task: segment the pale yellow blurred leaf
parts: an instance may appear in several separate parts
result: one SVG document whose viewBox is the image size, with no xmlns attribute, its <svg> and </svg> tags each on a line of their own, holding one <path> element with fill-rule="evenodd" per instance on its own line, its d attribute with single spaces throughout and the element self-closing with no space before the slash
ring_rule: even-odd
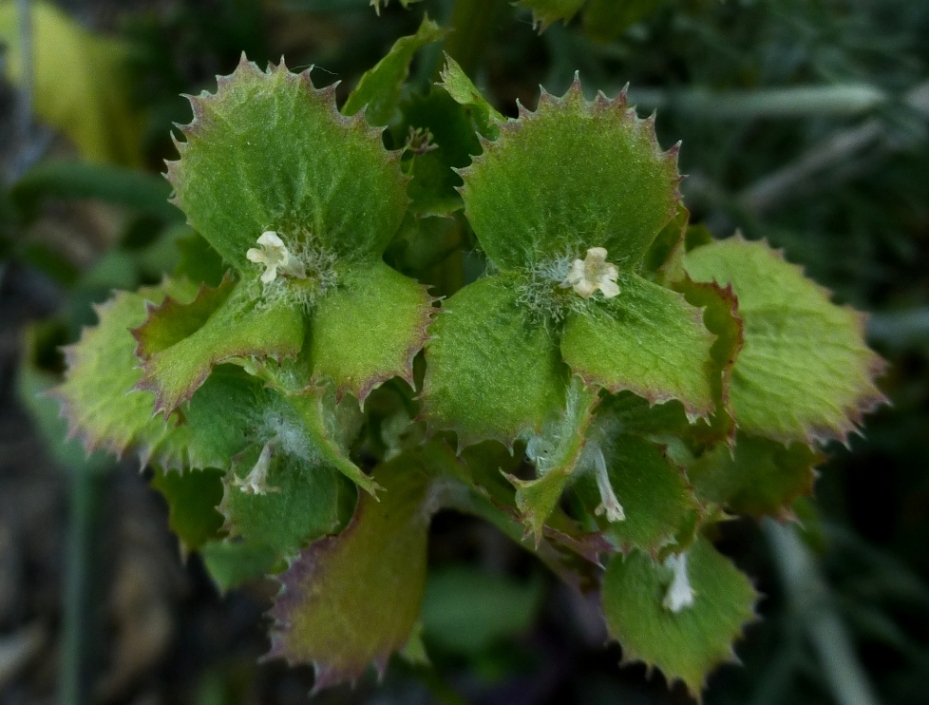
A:
<svg viewBox="0 0 929 705">
<path fill-rule="evenodd" d="M 141 143 L 143 125 L 141 114 L 131 103 L 126 69 L 127 47 L 119 41 L 93 34 L 48 2 L 32 2 L 34 75 L 33 98 L 35 111 L 40 119 L 64 133 L 87 160 L 133 166 L 142 164 Z M 5 73 L 8 80 L 18 85 L 23 74 L 16 4 L 10 0 L 2 0 L 0 4 L 0 42 L 6 45 Z"/>
</svg>

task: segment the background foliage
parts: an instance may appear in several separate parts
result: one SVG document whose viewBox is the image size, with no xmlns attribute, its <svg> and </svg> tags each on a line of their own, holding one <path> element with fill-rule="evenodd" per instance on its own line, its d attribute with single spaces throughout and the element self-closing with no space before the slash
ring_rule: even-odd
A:
<svg viewBox="0 0 929 705">
<path fill-rule="evenodd" d="M 821 470 L 815 503 L 799 502 L 803 542 L 750 520 L 725 527 L 719 546 L 756 580 L 763 619 L 736 649 L 745 667 L 725 667 L 711 677 L 707 703 L 929 703 L 929 475 L 926 471 L 929 380 L 929 240 L 929 5 L 912 0 L 697 0 L 615 4 L 592 0 L 567 24 L 555 20 L 539 35 L 530 9 L 489 0 L 388 5 L 377 16 L 364 0 L 83 2 L 33 3 L 34 65 L 18 61 L 24 36 L 12 0 L 0 3 L 0 34 L 6 43 L 3 141 L 4 181 L 0 202 L 0 530 L 0 692 L 12 702 L 37 702 L 51 696 L 59 679 L 63 700 L 199 702 L 303 702 L 313 677 L 253 661 L 266 650 L 260 617 L 274 586 L 258 584 L 220 599 L 195 558 L 180 572 L 163 526 L 172 519 L 127 466 L 108 473 L 110 461 L 52 441 L 62 433 L 55 405 L 36 397 L 62 370 L 54 346 L 72 340 L 110 290 L 155 283 L 182 258 L 201 264 L 205 280 L 215 275 L 166 199 L 170 187 L 156 175 L 173 152 L 168 132 L 191 117 L 179 94 L 214 88 L 214 75 L 230 73 L 243 50 L 260 65 L 283 54 L 292 68 L 316 65 L 320 84 L 340 78 L 339 98 L 402 36 L 415 34 L 423 13 L 458 28 L 444 43 L 502 113 L 515 116 L 517 99 L 534 108 L 539 84 L 560 95 L 579 69 L 586 85 L 613 95 L 628 82 L 641 114 L 658 107 L 658 138 L 666 147 L 681 139 L 682 190 L 694 219 L 721 237 L 738 227 L 748 239 L 766 238 L 843 301 L 875 313 L 869 324 L 870 341 L 892 364 L 881 385 L 895 405 L 869 418 L 866 439 L 856 437 Z M 605 634 L 592 609 L 491 528 L 448 512 L 433 522 L 422 636 L 432 663 L 394 660 L 383 691 L 370 681 L 320 697 L 331 702 L 678 702 L 687 696 L 634 666 L 618 670 L 619 648 L 602 649 Z M 436 78 L 441 46 L 433 43 L 416 54 L 411 78 L 422 86 Z M 246 570 L 267 556 L 225 556 L 219 548 L 204 555 L 214 574 Z M 204 526 L 171 526 L 192 547 L 216 529 Z M 526 2 L 517 4 L 546 9 L 578 4 Z M 173 492 L 167 476 L 153 480 L 162 493 Z"/>
</svg>

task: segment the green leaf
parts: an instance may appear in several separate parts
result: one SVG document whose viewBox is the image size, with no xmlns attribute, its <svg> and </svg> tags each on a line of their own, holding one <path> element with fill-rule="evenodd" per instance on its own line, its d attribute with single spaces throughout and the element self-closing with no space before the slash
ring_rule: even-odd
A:
<svg viewBox="0 0 929 705">
<path fill-rule="evenodd" d="M 455 101 L 464 106 L 471 109 L 471 114 L 478 131 L 487 139 L 494 140 L 499 136 L 499 123 L 505 122 L 505 117 L 495 109 L 484 97 L 457 62 L 449 55 L 445 54 L 446 63 L 440 74 L 440 85 Z"/>
<path fill-rule="evenodd" d="M 272 549 L 264 545 L 240 540 L 234 541 L 222 540 L 224 541 L 211 541 L 203 545 L 201 550 L 205 567 L 220 591 L 225 592 L 250 580 L 264 576 L 275 571 L 280 562 L 278 554 Z"/>
<path fill-rule="evenodd" d="M 634 552 L 626 557 L 614 556 L 604 575 L 601 599 L 609 634 L 623 645 L 623 663 L 641 661 L 650 667 L 658 667 L 671 682 L 679 678 L 698 699 L 708 673 L 722 663 L 735 660 L 731 643 L 739 636 L 744 625 L 754 617 L 753 606 L 758 596 L 746 577 L 740 572 L 705 539 L 699 539 L 687 553 L 687 576 L 694 593 L 693 604 L 676 612 L 662 605 L 672 580 L 672 569 L 655 563 L 644 553 Z"/>
<path fill-rule="evenodd" d="M 432 476 L 428 449 L 405 453 L 376 470 L 375 479 L 386 488 L 379 502 L 363 494 L 350 524 L 340 535 L 323 539 L 307 547 L 280 578 L 284 585 L 270 613 L 274 620 L 270 657 L 286 658 L 290 664 L 314 664 L 316 671 L 314 692 L 341 682 L 357 680 L 372 661 L 382 673 L 391 654 L 402 649 L 410 638 L 420 610 L 426 576 L 426 550 L 429 519 L 434 508 L 426 506 Z"/>
<path fill-rule="evenodd" d="M 679 280 L 684 277 L 682 259 L 684 253 L 685 235 L 689 223 L 690 213 L 683 205 L 679 205 L 676 216 L 670 220 L 658 234 L 646 253 L 642 263 L 645 273 L 658 283 L 665 285 Z"/>
<path fill-rule="evenodd" d="M 283 423 L 281 419 L 282 411 L 287 409 L 282 395 L 266 387 L 260 379 L 249 375 L 236 365 L 221 365 L 214 369 L 206 381 L 194 394 L 184 412 L 189 438 L 187 442 L 187 466 L 194 468 L 229 468 L 230 459 L 246 450 L 250 444 L 261 443 L 277 434 Z"/>
<path fill-rule="evenodd" d="M 178 144 L 180 160 L 168 163 L 168 177 L 175 189 L 177 202 L 193 226 L 225 259 L 247 275 L 257 278 L 258 270 L 245 256 L 264 231 L 275 231 L 293 254 L 304 257 L 308 278 L 313 279 L 315 265 L 327 262 L 331 254 L 347 261 L 378 258 L 400 224 L 406 207 L 406 180 L 399 168 L 399 154 L 384 151 L 379 131 L 369 128 L 361 117 L 346 118 L 335 109 L 335 87 L 314 89 L 308 72 L 292 75 L 283 64 L 263 72 L 243 58 L 233 75 L 218 78 L 218 92 L 191 98 L 195 121 L 181 130 L 188 141 Z"/>
<path fill-rule="evenodd" d="M 362 402 L 373 389 L 389 379 L 399 376 L 413 388 L 413 360 L 426 339 L 426 329 L 435 310 L 425 287 L 380 262 L 365 266 L 358 265 L 345 275 L 344 285 L 328 293 L 320 302 L 311 320 L 309 341 L 314 380 L 334 382 L 339 397 L 348 391 Z"/>
<path fill-rule="evenodd" d="M 355 415 L 357 404 L 351 397 L 345 397 L 338 405 L 331 390 L 312 390 L 299 395 L 289 395 L 286 399 L 287 403 L 296 413 L 302 425 L 299 431 L 301 437 L 305 436 L 308 443 L 312 444 L 313 452 L 318 458 L 335 468 L 359 487 L 374 496 L 380 488 L 376 482 L 349 459 L 348 450 L 351 440 L 350 435 L 357 429 L 356 424 L 359 420 Z"/>
<path fill-rule="evenodd" d="M 762 243 L 733 238 L 694 249 L 685 256 L 686 271 L 696 280 L 730 284 L 738 299 L 738 316 L 744 321 L 744 344 L 732 370 L 731 403 L 737 426 L 747 433 L 785 442 L 799 441 L 807 443 L 832 439 L 845 440 L 849 432 L 856 429 L 863 415 L 886 400 L 872 381 L 884 368 L 883 360 L 867 347 L 864 338 L 864 316 L 850 308 L 833 305 L 827 292 L 804 276 L 800 268 L 785 261 L 781 254 Z"/>
<path fill-rule="evenodd" d="M 755 516 L 772 516 L 782 519 L 793 517 L 791 506 L 797 497 L 812 494 L 815 476 L 814 468 L 825 460 L 824 456 L 802 443 L 793 443 L 787 446 L 777 442 L 740 433 L 733 449 L 720 445 L 705 453 L 687 468 L 687 472 L 700 500 L 724 506 L 734 513 Z"/>
<path fill-rule="evenodd" d="M 223 517 L 216 509 L 223 496 L 223 472 L 213 469 L 181 472 L 169 471 L 156 471 L 151 480 L 151 486 L 163 496 L 169 507 L 169 525 L 172 531 L 179 539 L 182 551 L 185 555 L 190 552 L 198 551 L 206 542 L 220 538 Z"/>
<path fill-rule="evenodd" d="M 446 301 L 430 330 L 430 339 L 426 344 L 428 366 L 423 389 L 424 415 L 437 427 L 456 430 L 460 447 L 488 439 L 496 439 L 510 446 L 518 436 L 530 432 L 539 433 L 545 421 L 556 416 L 564 406 L 566 375 L 551 332 L 516 301 L 519 295 L 511 276 L 492 276 L 470 284 Z"/>
<path fill-rule="evenodd" d="M 616 433 L 611 424 L 602 425 L 592 433 L 589 445 L 596 443 L 604 456 L 609 483 L 625 514 L 624 521 L 608 522 L 605 518 L 599 521 L 613 544 L 625 553 L 637 549 L 656 556 L 661 550 L 674 544 L 679 533 L 692 522 L 699 507 L 682 468 L 669 459 L 665 449 L 660 445 L 627 433 Z M 595 477 L 587 476 L 579 483 L 578 490 L 590 512 L 594 513 L 602 501 Z"/>
<path fill-rule="evenodd" d="M 224 303 L 235 288 L 235 282 L 227 277 L 215 289 L 201 285 L 193 299 L 183 302 L 168 296 L 158 305 L 150 305 L 148 318 L 142 325 L 132 330 L 133 336 L 139 342 L 135 354 L 143 361 L 155 354 L 163 351 L 192 335 L 206 324 L 209 319 Z"/>
<path fill-rule="evenodd" d="M 174 278 L 185 278 L 196 283 L 203 283 L 211 287 L 218 287 L 226 272 L 221 258 L 205 239 L 191 230 L 189 235 L 178 240 L 177 247 L 181 255 L 173 274 Z"/>
<path fill-rule="evenodd" d="M 461 170 L 466 215 L 489 258 L 502 270 L 530 267 L 582 256 L 588 248 L 603 247 L 622 271 L 635 268 L 666 223 L 676 214 L 679 201 L 676 147 L 662 153 L 655 137 L 653 119 L 639 120 L 627 103 L 625 92 L 612 102 L 601 95 L 591 104 L 584 99 L 578 79 L 562 99 L 543 93 L 536 113 L 521 109 L 520 119 L 501 124 L 499 136 L 469 168 Z"/>
<path fill-rule="evenodd" d="M 689 304 L 702 308 L 704 325 L 715 337 L 710 352 L 714 367 L 710 378 L 714 403 L 714 412 L 708 422 L 700 421 L 691 433 L 704 442 L 726 441 L 731 445 L 734 439 L 735 425 L 731 407 L 731 380 L 733 366 L 744 344 L 744 326 L 738 312 L 738 301 L 730 285 L 724 288 L 715 283 L 695 283 L 686 274 L 673 287 L 682 293 Z"/>
<path fill-rule="evenodd" d="M 565 326 L 561 346 L 565 362 L 590 385 L 599 385 L 614 393 L 627 389 L 655 404 L 675 399 L 682 403 L 689 418 L 707 417 L 714 409 L 712 387 L 714 370 L 710 352 L 714 337 L 703 325 L 701 310 L 687 303 L 683 295 L 661 287 L 635 275 L 621 275 L 619 279 L 620 295 L 607 300 L 590 300 L 585 312 L 572 312 Z"/>
<path fill-rule="evenodd" d="M 269 386 L 265 378 L 247 374 L 238 367 L 227 365 L 216 368 L 206 382 L 194 395 L 185 413 L 191 437 L 187 444 L 188 462 L 195 467 L 213 466 L 228 467 L 231 458 L 237 458 L 240 471 L 243 463 L 252 468 L 265 444 L 270 444 L 273 452 L 289 454 L 301 460 L 336 469 L 370 494 L 378 489 L 377 484 L 348 458 L 348 449 L 359 422 L 360 412 L 354 399 L 348 396 L 337 405 L 333 391 L 308 389 L 298 393 L 282 392 L 274 382 Z"/>
<path fill-rule="evenodd" d="M 665 4 L 665 0 L 591 0 L 584 12 L 584 27 L 587 34 L 597 41 L 608 42 L 616 40 L 630 27 L 643 19 L 655 10 Z"/>
<path fill-rule="evenodd" d="M 429 574 L 421 612 L 425 639 L 445 650 L 471 656 L 477 655 L 505 639 L 517 636 L 532 627 L 544 594 L 542 581 L 518 582 L 505 575 L 496 575 L 464 566 L 450 566 Z"/>
<path fill-rule="evenodd" d="M 416 51 L 426 45 L 443 39 L 448 31 L 425 16 L 416 34 L 398 39 L 389 52 L 376 66 L 363 75 L 343 106 L 342 113 L 351 116 L 365 108 L 365 117 L 371 125 L 386 126 L 393 116 L 402 93 L 403 85 L 409 74 L 410 63 Z"/>
<path fill-rule="evenodd" d="M 626 390 L 617 394 L 607 396 L 601 404 L 598 416 L 605 417 L 604 421 L 623 429 L 623 432 L 651 439 L 663 439 L 673 436 L 682 436 L 688 431 L 689 426 L 683 406 L 680 402 L 674 401 L 653 405 L 646 399 Z"/>
<path fill-rule="evenodd" d="M 119 41 L 94 35 L 75 22 L 49 2 L 34 1 L 29 3 L 32 26 L 32 97 L 37 114 L 46 122 L 62 132 L 75 144 L 83 157 L 93 162 L 107 162 L 135 167 L 142 166 L 141 147 L 145 121 L 132 102 L 132 88 L 127 70 L 128 46 Z M 17 3 L 6 0 L 0 4 L 0 43 L 5 45 L 5 74 L 14 83 L 21 84 L 23 73 Z"/>
<path fill-rule="evenodd" d="M 300 310 L 281 299 L 267 303 L 255 300 L 253 291 L 244 283 L 239 283 L 230 294 L 218 290 L 202 289 L 196 300 L 186 305 L 179 305 L 168 298 L 161 306 L 151 309 L 145 323 L 133 331 L 140 341 L 137 353 L 142 362 L 144 373 L 136 387 L 155 393 L 155 411 L 169 413 L 188 400 L 206 379 L 214 365 L 225 362 L 258 359 L 295 357 L 300 351 L 304 337 L 304 319 Z M 217 301 L 222 302 L 212 311 L 208 310 Z"/>
<path fill-rule="evenodd" d="M 302 546 L 324 535 L 336 532 L 342 524 L 341 509 L 344 503 L 342 495 L 347 491 L 344 479 L 331 466 L 312 457 L 312 448 L 308 447 L 303 455 L 294 454 L 284 437 L 271 459 L 266 481 L 267 490 L 263 492 L 248 492 L 235 482 L 243 482 L 259 459 L 260 450 L 256 447 L 244 453 L 224 480 L 224 490 L 220 510 L 226 518 L 225 528 L 231 538 L 242 536 L 246 542 L 263 545 L 273 549 L 281 558 L 296 555 Z"/>
<path fill-rule="evenodd" d="M 577 13 L 587 0 L 518 0 L 515 6 L 531 9 L 533 13 L 533 24 L 540 26 L 540 31 L 544 31 L 550 24 L 560 20 L 566 23 Z"/>
<path fill-rule="evenodd" d="M 61 402 L 63 415 L 68 419 L 69 437 L 80 436 L 88 452 L 104 448 L 120 456 L 131 450 L 140 452 L 144 463 L 151 459 L 165 467 L 181 467 L 188 431 L 183 427 L 175 427 L 174 419 L 167 423 L 163 417 L 155 417 L 153 400 L 150 394 L 134 390 L 142 374 L 135 353 L 137 342 L 129 331 L 145 322 L 148 303 L 160 303 L 167 293 L 181 300 L 195 296 L 195 289 L 185 281 L 171 281 L 159 287 L 143 289 L 136 293 L 119 292 L 108 303 L 94 308 L 100 321 L 96 327 L 85 329 L 78 343 L 64 349 L 68 366 L 65 381 L 51 393 Z"/>
<path fill-rule="evenodd" d="M 535 463 L 538 479 L 526 481 L 507 474 L 507 479 L 517 488 L 515 499 L 516 505 L 534 535 L 536 542 L 540 541 L 545 523 L 559 502 L 564 490 L 577 469 L 587 440 L 588 430 L 593 419 L 593 411 L 598 401 L 596 391 L 587 388 L 577 377 L 573 377 L 567 389 L 565 411 L 561 418 L 547 422 L 541 434 L 530 437 L 527 443 L 526 454 Z"/>
</svg>

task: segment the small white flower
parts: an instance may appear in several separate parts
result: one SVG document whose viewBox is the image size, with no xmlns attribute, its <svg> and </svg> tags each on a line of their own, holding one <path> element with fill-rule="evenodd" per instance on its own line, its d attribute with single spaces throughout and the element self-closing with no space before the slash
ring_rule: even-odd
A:
<svg viewBox="0 0 929 705">
<path fill-rule="evenodd" d="M 601 503 L 595 510 L 595 515 L 599 516 L 605 514 L 608 521 L 612 523 L 625 521 L 626 517 L 623 508 L 615 494 L 609 479 L 606 463 L 602 450 L 596 442 L 592 442 L 589 446 L 594 466 L 594 473 L 599 493 L 601 497 Z"/>
<path fill-rule="evenodd" d="M 254 467 L 244 479 L 237 477 L 233 478 L 232 484 L 237 487 L 246 494 L 250 494 L 263 495 L 270 492 L 279 492 L 280 488 L 267 485 L 267 478 L 270 467 L 270 462 L 274 453 L 272 441 L 268 441 L 264 446 Z"/>
<path fill-rule="evenodd" d="M 673 571 L 673 577 L 662 603 L 665 608 L 675 614 L 686 608 L 691 607 L 694 603 L 695 593 L 690 584 L 687 573 L 687 554 L 678 555 L 671 555 L 664 561 L 664 566 Z"/>
<path fill-rule="evenodd" d="M 257 241 L 260 248 L 250 248 L 245 255 L 249 261 L 263 265 L 267 268 L 261 276 L 261 281 L 266 284 L 275 280 L 279 269 L 284 274 L 300 278 L 305 277 L 305 270 L 301 262 L 291 254 L 277 233 L 273 231 L 264 231 Z"/>
<path fill-rule="evenodd" d="M 605 298 L 611 298 L 617 296 L 620 292 L 619 286 L 615 283 L 619 273 L 617 266 L 606 261 L 607 249 L 600 247 L 588 248 L 585 260 L 574 260 L 568 273 L 561 285 L 564 289 L 571 287 L 583 298 L 589 298 L 599 289 Z"/>
</svg>

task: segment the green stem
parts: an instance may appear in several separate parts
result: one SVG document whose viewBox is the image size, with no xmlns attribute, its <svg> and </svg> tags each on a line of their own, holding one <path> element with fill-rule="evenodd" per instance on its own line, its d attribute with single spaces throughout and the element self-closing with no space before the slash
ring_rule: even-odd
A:
<svg viewBox="0 0 929 705">
<path fill-rule="evenodd" d="M 70 520 L 64 593 L 61 657 L 59 668 L 58 705 L 81 705 L 90 701 L 92 683 L 91 660 L 93 650 L 88 636 L 92 620 L 93 606 L 91 595 L 94 536 L 106 477 L 103 473 L 84 467 L 72 467 L 71 473 Z"/>
</svg>

